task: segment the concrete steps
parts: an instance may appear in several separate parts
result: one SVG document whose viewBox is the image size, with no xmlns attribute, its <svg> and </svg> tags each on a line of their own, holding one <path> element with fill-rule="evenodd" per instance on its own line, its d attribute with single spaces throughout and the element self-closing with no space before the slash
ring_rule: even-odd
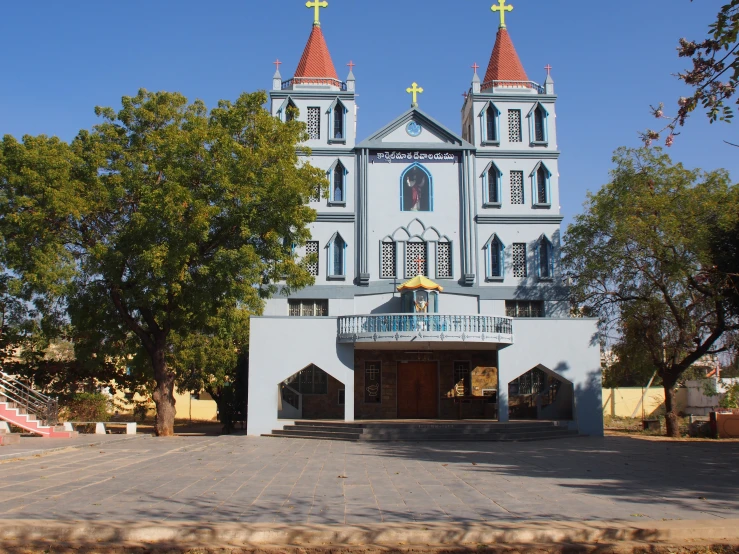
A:
<svg viewBox="0 0 739 554">
<path fill-rule="evenodd" d="M 13 425 L 21 428 L 31 433 L 37 434 L 49 438 L 71 438 L 77 436 L 77 432 L 73 431 L 65 431 L 63 426 L 49 426 L 45 425 L 32 414 L 25 413 L 25 410 L 6 400 L 0 401 L 0 420 L 4 420 Z"/>
<path fill-rule="evenodd" d="M 273 437 L 361 442 L 422 441 L 495 441 L 508 442 L 548 440 L 578 436 L 578 432 L 569 430 L 566 425 L 560 425 L 555 422 L 528 422 L 502 423 L 439 422 L 374 422 L 362 423 L 358 422 L 306 421 L 298 421 L 293 425 L 285 425 L 283 429 L 262 436 Z"/>
</svg>

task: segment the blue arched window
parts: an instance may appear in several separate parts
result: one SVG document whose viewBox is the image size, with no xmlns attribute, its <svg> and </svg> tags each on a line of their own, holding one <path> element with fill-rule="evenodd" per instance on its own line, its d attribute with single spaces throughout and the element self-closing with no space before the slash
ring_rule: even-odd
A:
<svg viewBox="0 0 739 554">
<path fill-rule="evenodd" d="M 537 245 L 538 271 L 538 275 L 540 279 L 551 279 L 553 276 L 553 245 L 546 236 L 542 235 L 539 240 Z"/>
<path fill-rule="evenodd" d="M 482 141 L 483 145 L 488 144 L 496 145 L 500 143 L 499 120 L 500 112 L 491 101 L 490 101 L 481 113 L 482 125 Z"/>
<path fill-rule="evenodd" d="M 501 188 L 502 174 L 495 164 L 491 162 L 484 172 L 483 177 L 484 204 L 489 207 L 492 206 L 500 206 L 501 200 Z"/>
<path fill-rule="evenodd" d="M 400 195 L 401 211 L 433 211 L 433 182 L 431 174 L 425 167 L 419 164 L 413 164 L 405 170 L 401 176 L 400 191 Z"/>
<path fill-rule="evenodd" d="M 486 253 L 485 259 L 486 263 L 486 274 L 488 280 L 501 280 L 504 276 L 504 254 L 505 248 L 503 244 L 497 236 L 494 233 L 485 245 Z"/>
<path fill-rule="evenodd" d="M 327 259 L 328 265 L 328 269 L 327 274 L 328 278 L 343 279 L 346 274 L 346 242 L 337 231 L 331 238 L 326 247 L 328 251 Z"/>
<path fill-rule="evenodd" d="M 346 201 L 346 179 L 347 171 L 341 161 L 337 161 L 333 167 L 329 172 L 329 179 L 331 184 L 330 193 L 330 202 L 333 203 L 344 204 Z"/>
</svg>

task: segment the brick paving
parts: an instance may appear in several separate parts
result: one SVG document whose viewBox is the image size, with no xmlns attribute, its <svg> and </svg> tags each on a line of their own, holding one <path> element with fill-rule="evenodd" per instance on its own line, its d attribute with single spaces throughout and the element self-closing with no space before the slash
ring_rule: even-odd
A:
<svg viewBox="0 0 739 554">
<path fill-rule="evenodd" d="M 697 442 L 652 442 L 619 437 L 570 439 L 525 443 L 350 443 L 237 436 L 158 439 L 146 437 L 20 459 L 0 460 L 0 519 L 232 522 L 304 524 L 364 524 L 390 522 L 494 522 L 532 520 L 581 521 L 653 521 L 739 518 L 739 443 Z"/>
</svg>

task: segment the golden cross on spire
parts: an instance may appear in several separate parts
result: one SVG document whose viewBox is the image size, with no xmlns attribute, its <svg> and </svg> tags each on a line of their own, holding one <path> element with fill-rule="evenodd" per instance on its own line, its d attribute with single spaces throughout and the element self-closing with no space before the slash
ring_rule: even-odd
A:
<svg viewBox="0 0 739 554">
<path fill-rule="evenodd" d="M 505 5 L 506 0 L 497 0 L 499 5 L 493 5 L 491 9 L 494 12 L 500 12 L 501 23 L 500 24 L 500 28 L 506 28 L 505 19 L 505 13 L 506 11 L 510 12 L 515 8 L 511 5 Z"/>
<path fill-rule="evenodd" d="M 412 94 L 413 99 L 412 106 L 414 108 L 418 107 L 417 99 L 417 95 L 424 92 L 424 89 L 419 87 L 415 81 L 411 87 L 406 90 L 407 93 Z"/>
<path fill-rule="evenodd" d="M 315 9 L 314 25 L 320 26 L 320 8 L 328 8 L 328 2 L 324 0 L 310 0 L 306 3 L 306 7 Z"/>
</svg>

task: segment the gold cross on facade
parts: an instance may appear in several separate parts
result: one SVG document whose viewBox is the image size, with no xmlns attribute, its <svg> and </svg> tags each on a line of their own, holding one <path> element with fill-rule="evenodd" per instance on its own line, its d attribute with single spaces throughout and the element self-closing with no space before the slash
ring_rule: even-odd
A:
<svg viewBox="0 0 739 554">
<path fill-rule="evenodd" d="M 315 9 L 315 14 L 314 25 L 320 26 L 320 8 L 328 8 L 328 2 L 324 0 L 310 0 L 306 3 L 306 7 Z"/>
<path fill-rule="evenodd" d="M 412 107 L 414 108 L 418 107 L 417 99 L 417 95 L 424 92 L 424 89 L 419 87 L 415 81 L 410 88 L 407 88 L 406 92 L 412 95 L 413 99 L 412 103 Z"/>
<path fill-rule="evenodd" d="M 506 11 L 510 12 L 515 8 L 511 5 L 505 5 L 506 0 L 498 0 L 498 5 L 493 5 L 491 9 L 494 12 L 500 12 L 501 23 L 500 24 L 500 28 L 506 28 L 505 19 L 505 13 Z"/>
</svg>

